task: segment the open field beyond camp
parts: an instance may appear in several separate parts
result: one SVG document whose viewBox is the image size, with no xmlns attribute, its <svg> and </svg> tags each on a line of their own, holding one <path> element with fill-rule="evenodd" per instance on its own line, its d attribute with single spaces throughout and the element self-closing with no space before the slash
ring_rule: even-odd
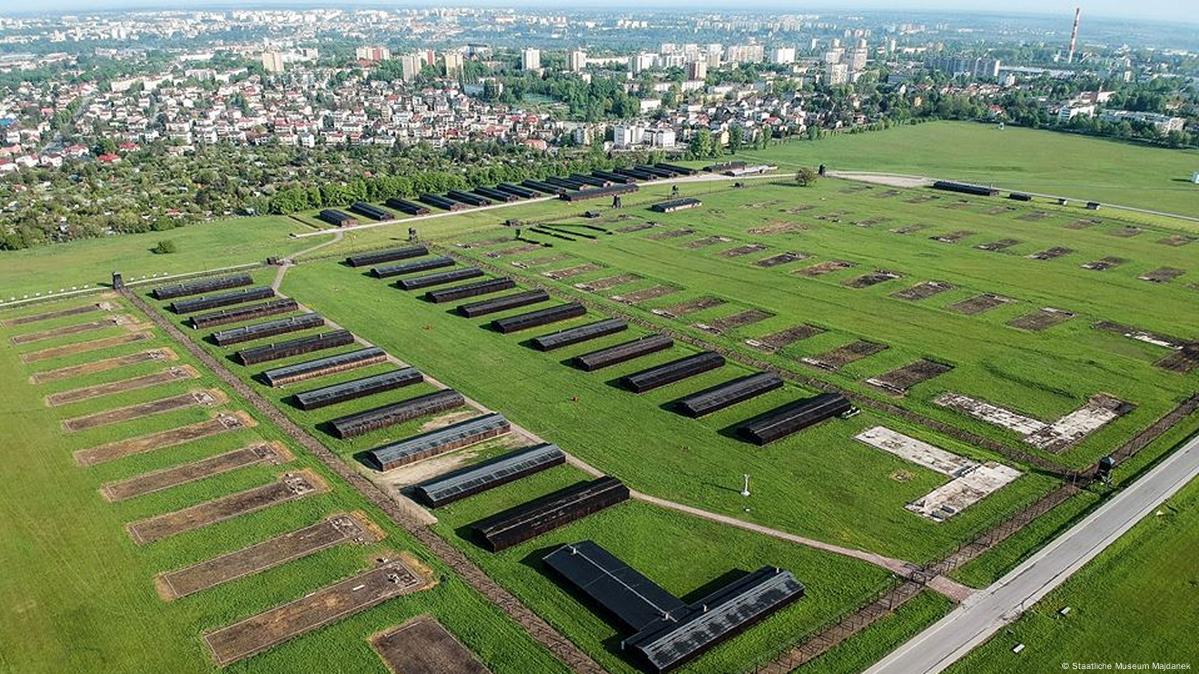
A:
<svg viewBox="0 0 1199 674">
<path fill-rule="evenodd" d="M 132 277 L 220 268 L 296 254 L 295 264 L 248 267 L 243 278 L 200 294 L 156 298 L 157 283 L 0 310 L 0 416 L 9 424 L 0 449 L 14 478 L 0 497 L 0 603 L 0 668 L 16 671 L 388 671 L 384 660 L 402 662 L 404 634 L 445 646 L 433 659 L 478 664 L 497 674 L 604 670 L 628 674 L 644 669 L 622 644 L 631 633 L 542 560 L 563 545 L 591 541 L 660 587 L 649 593 L 684 606 L 763 570 L 803 583 L 802 595 L 676 670 L 693 674 L 749 673 L 883 596 L 913 585 L 912 598 L 797 671 L 855 673 L 949 610 L 964 594 L 989 584 L 1100 501 L 1111 487 L 1089 481 L 1099 459 L 1115 454 L 1117 487 L 1199 429 L 1193 397 L 1199 387 L 1199 245 L 1183 223 L 1080 207 L 828 179 L 804 188 L 779 177 L 645 184 L 619 208 L 551 199 L 328 234 L 300 218 L 261 218 L 180 229 L 180 254 L 152 256 L 146 237 L 119 237 L 19 253 L 0 272 L 0 299 L 36 291 L 52 264 L 68 284 L 100 283 L 114 267 Z M 1194 532 L 1190 488 L 1024 619 L 967 663 L 984 671 L 1010 671 L 1014 638 L 1029 643 L 1024 659 L 1048 662 L 1066 620 L 1080 660 L 1099 639 L 1114 640 L 1101 611 L 1106 584 L 1131 607 L 1119 630 L 1146 616 L 1133 595 L 1152 595 L 1129 569 L 1143 564 L 1184 589 L 1195 574 L 1176 557 Z M 1034 132 L 957 124 L 928 125 L 766 149 L 770 161 L 977 178 L 922 154 L 907 171 L 901 149 L 932 129 L 973 138 L 1002 132 L 1017 145 Z M 555 459 L 447 504 L 434 502 L 437 482 L 535 447 Z M 1138 193 L 1053 167 L 1016 173 L 996 154 L 994 182 L 1032 190 L 1110 189 L 1113 202 Z M 826 394 L 838 407 L 811 425 L 775 440 L 761 415 Z M 409 224 L 427 249 L 379 265 L 349 266 L 346 255 L 406 246 Z M 705 392 L 750 376 L 763 387 L 713 412 L 700 414 Z M 645 337 L 659 347 L 601 369 L 595 352 Z M 533 525 L 522 520 L 541 498 L 565 491 L 575 500 Z M 1045 497 L 1065 500 L 1019 529 L 988 537 Z M 1115 163 L 1105 141 L 1037 134 L 1047 144 L 1077 145 Z M 603 331 L 550 350 L 547 334 L 602 322 Z M 879 144 L 877 164 L 837 165 L 867 138 Z M 1153 205 L 1182 213 L 1193 198 L 1168 184 Z M 1167 630 L 1142 643 L 1145 658 L 1183 638 Z M 689 369 L 667 384 L 644 372 L 682 360 Z M 699 200 L 692 208 L 663 214 L 650 206 L 680 196 Z M 428 268 L 378 279 L 370 268 L 414 263 Z M 585 505 L 576 487 L 591 480 L 609 490 Z M 523 293 L 521 302 L 493 311 L 482 303 Z M 462 273 L 455 284 L 418 280 L 437 273 Z M 1064 601 L 1078 608 L 1067 620 L 1054 614 Z M 561 312 L 539 321 L 524 314 L 547 309 Z"/>
<path fill-rule="evenodd" d="M 1135 143 L 1014 127 L 970 122 L 935 122 L 912 126 L 895 127 L 882 132 L 838 135 L 814 142 L 791 142 L 746 155 L 753 160 L 778 164 L 782 169 L 825 163 L 834 170 L 886 172 L 971 181 L 1086 200 L 1094 200 L 1199 217 L 1199 191 L 1189 178 L 1199 166 L 1199 151 L 1155 148 Z"/>
</svg>

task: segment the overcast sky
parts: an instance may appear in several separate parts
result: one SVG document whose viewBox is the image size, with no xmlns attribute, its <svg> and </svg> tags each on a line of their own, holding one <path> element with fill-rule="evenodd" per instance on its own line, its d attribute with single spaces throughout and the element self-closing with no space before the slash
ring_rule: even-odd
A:
<svg viewBox="0 0 1199 674">
<path fill-rule="evenodd" d="M 786 13 L 851 12 L 857 9 L 896 12 L 904 9 L 952 12 L 956 11 L 1029 14 L 1072 15 L 1075 6 L 1082 6 L 1084 19 L 1099 16 L 1192 23 L 1199 22 L 1194 0 L 1019 0 L 1001 0 L 996 2 L 932 0 L 849 0 L 843 4 L 822 0 L 799 2 L 779 0 L 553 0 L 470 0 L 391 2 L 379 0 L 354 0 L 324 3 L 317 0 L 251 0 L 245 3 L 226 0 L 44 0 L 32 6 L 15 0 L 0 0 L 0 12 L 112 10 L 133 7 L 167 7 L 188 9 L 278 6 L 312 6 L 347 7 L 358 5 L 382 7 L 429 6 L 465 6 L 482 5 L 521 8 L 585 7 L 613 9 L 627 6 L 630 10 L 652 8 L 662 9 L 674 7 L 692 9 L 734 11 L 752 8 L 771 9 Z"/>
</svg>

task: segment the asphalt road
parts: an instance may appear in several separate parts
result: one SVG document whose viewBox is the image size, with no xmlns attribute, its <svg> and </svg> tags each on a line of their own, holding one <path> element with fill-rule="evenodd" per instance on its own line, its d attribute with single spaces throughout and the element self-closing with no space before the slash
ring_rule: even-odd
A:
<svg viewBox="0 0 1199 674">
<path fill-rule="evenodd" d="M 1199 473 L 1199 439 L 1198 435 L 1128 487 L 1118 492 L 1093 513 L 991 586 L 974 594 L 944 618 L 905 643 L 867 670 L 866 674 L 935 674 L 944 670 L 1019 616 L 1024 611 L 1059 585 L 1182 487 Z"/>
</svg>

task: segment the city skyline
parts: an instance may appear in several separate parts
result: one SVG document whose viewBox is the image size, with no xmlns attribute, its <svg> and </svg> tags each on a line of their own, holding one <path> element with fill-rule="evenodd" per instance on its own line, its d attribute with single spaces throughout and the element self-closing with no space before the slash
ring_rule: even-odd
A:
<svg viewBox="0 0 1199 674">
<path fill-rule="evenodd" d="M 1043 2 L 1036 0 L 1017 0 L 1005 4 L 1001 12 L 991 3 L 955 3 L 942 0 L 905 0 L 897 3 L 884 0 L 859 0 L 843 5 L 834 6 L 824 1 L 801 5 L 780 1 L 758 0 L 733 6 L 713 0 L 686 2 L 679 0 L 654 0 L 644 3 L 622 0 L 601 4 L 565 5 L 558 0 L 531 0 L 521 4 L 519 8 L 541 11 L 558 9 L 575 11 L 600 9 L 658 11 L 677 9 L 681 11 L 740 11 L 757 12 L 783 9 L 796 14 L 827 14 L 859 11 L 881 13 L 913 11 L 923 13 L 977 14 L 997 16 L 1034 16 L 1041 17 L 1072 16 L 1076 8 L 1081 8 L 1084 18 L 1103 19 L 1135 19 L 1143 23 L 1171 21 L 1199 25 L 1199 19 L 1183 4 L 1160 0 L 1150 0 L 1132 5 L 1112 0 L 1082 3 L 1070 0 Z M 201 0 L 197 2 L 178 0 L 101 0 L 95 3 L 76 0 L 50 0 L 33 9 L 0 9 L 0 14 L 37 14 L 70 12 L 119 11 L 131 9 L 197 10 L 276 9 L 334 7 L 327 3 L 289 0 L 256 0 L 251 3 L 237 3 L 226 0 Z M 466 4 L 422 2 L 389 2 L 385 0 L 352 0 L 336 6 L 349 8 L 404 9 L 441 7 L 518 8 L 508 0 L 480 0 Z"/>
</svg>

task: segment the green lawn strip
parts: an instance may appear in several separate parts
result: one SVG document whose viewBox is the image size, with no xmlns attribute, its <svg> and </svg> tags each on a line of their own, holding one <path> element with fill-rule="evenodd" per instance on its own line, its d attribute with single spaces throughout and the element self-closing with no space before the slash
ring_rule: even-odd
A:
<svg viewBox="0 0 1199 674">
<path fill-rule="evenodd" d="M 897 609 L 893 614 L 870 626 L 849 640 L 840 644 L 818 658 L 804 665 L 800 670 L 806 674 L 856 674 L 863 671 L 891 651 L 952 610 L 954 604 L 943 596 L 929 590 L 925 590 Z"/>
<path fill-rule="evenodd" d="M 1067 582 L 1029 609 L 1022 617 L 951 668 L 951 672 L 1061 671 L 1061 662 L 1102 663 L 1193 663 L 1199 656 L 1199 645 L 1194 638 L 1194 587 L 1199 581 L 1199 565 L 1192 551 L 1199 542 L 1199 482 L 1192 482 L 1070 578 Z M 1019 654 L 1012 653 L 1015 644 L 1026 644 Z M 1064 607 L 1071 607 L 1067 616 L 1059 613 Z"/>
<path fill-rule="evenodd" d="M 835 135 L 816 142 L 794 141 L 739 155 L 744 161 L 777 163 L 781 170 L 793 171 L 799 166 L 813 167 L 823 162 L 832 170 L 891 172 L 998 184 L 1005 187 L 1193 215 L 1199 212 L 1199 195 L 1188 180 L 1199 157 L 1195 150 L 1162 149 L 1128 142 L 1046 131 L 968 122 L 937 122 L 892 128 L 883 132 Z"/>
<path fill-rule="evenodd" d="M 121 379 L 155 369 L 156 364 L 124 368 L 42 387 L 26 383 L 29 372 L 152 347 L 170 347 L 203 375 L 191 385 L 224 390 L 231 400 L 225 407 L 255 413 L 180 347 L 156 332 L 154 341 L 25 366 L 12 357 L 0 358 L 0 379 L 11 383 L 0 397 L 0 410 L 9 428 L 0 448 L 15 476 L 0 500 L 0 534 L 9 542 L 0 553 L 0 563 L 7 571 L 0 583 L 0 601 L 16 609 L 0 631 L 7 665 L 18 671 L 119 671 L 143 669 L 201 672 L 218 671 L 201 641 L 201 632 L 239 620 L 369 567 L 373 556 L 384 550 L 410 550 L 432 567 L 442 581 L 435 589 L 392 601 L 233 666 L 232 670 L 283 672 L 315 661 L 343 671 L 384 671 L 365 640 L 368 635 L 423 612 L 431 612 L 497 671 L 564 671 L 560 665 L 505 616 L 441 566 L 363 498 L 299 449 L 262 417 L 256 427 L 83 469 L 74 464 L 73 450 L 204 419 L 208 410 L 186 410 L 75 433 L 61 431 L 59 419 L 144 400 L 179 388 L 179 383 L 55 408 L 42 405 L 45 392 Z M 333 512 L 362 510 L 388 533 L 385 541 L 366 547 L 344 545 L 168 604 L 157 597 L 153 575 L 185 566 L 317 522 Z M 280 472 L 313 469 L 333 487 L 327 494 L 313 495 L 143 546 L 135 545 L 123 528 L 126 523 L 271 482 Z M 202 458 L 266 439 L 287 443 L 296 459 L 283 466 L 257 465 L 116 504 L 105 501 L 98 491 L 102 483 Z M 0 329 L 0 340 L 30 329 L 29 325 Z M 46 308 L 73 306 L 69 300 Z"/>
<path fill-rule="evenodd" d="M 289 239 L 290 234 L 312 230 L 286 216 L 262 216 L 201 223 L 168 231 L 139 234 L 125 234 L 0 253 L 0 301 L 77 286 L 108 284 L 113 271 L 119 271 L 129 281 L 156 274 L 163 275 L 200 271 L 262 261 L 268 256 L 285 255 L 319 243 L 320 239 Z M 178 253 L 156 254 L 150 251 L 163 239 L 176 242 Z"/>
</svg>

